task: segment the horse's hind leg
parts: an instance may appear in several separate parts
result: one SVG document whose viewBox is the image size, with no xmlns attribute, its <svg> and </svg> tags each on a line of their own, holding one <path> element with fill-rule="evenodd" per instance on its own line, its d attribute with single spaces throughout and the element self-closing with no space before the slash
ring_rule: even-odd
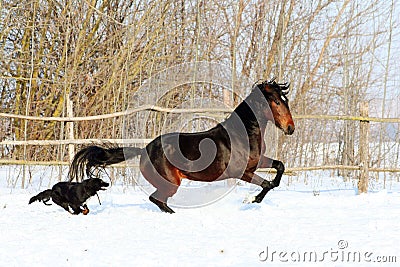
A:
<svg viewBox="0 0 400 267">
<path fill-rule="evenodd" d="M 167 202 L 168 196 L 167 196 L 159 191 L 160 190 L 156 190 L 151 196 L 150 194 L 149 200 L 155 204 L 159 207 L 161 211 L 168 213 L 175 213 L 167 204 Z"/>
<path fill-rule="evenodd" d="M 150 195 L 149 200 L 151 201 L 158 206 L 161 210 L 161 211 L 169 213 L 174 213 L 174 211 L 167 205 L 167 201 L 169 197 L 171 197 L 176 193 L 179 186 L 179 185 L 170 181 L 165 178 L 155 174 L 154 175 L 150 177 L 154 179 L 149 179 L 145 176 L 148 181 L 154 186 L 155 186 L 157 190 L 152 194 Z"/>
<path fill-rule="evenodd" d="M 161 211 L 169 213 L 174 213 L 174 212 L 169 206 L 168 208 L 167 202 L 168 198 L 173 196 L 176 192 L 179 185 L 176 185 L 172 183 L 156 173 L 152 173 L 151 177 L 148 172 L 144 172 L 142 169 L 142 173 L 145 178 L 157 189 L 155 192 L 150 195 L 149 200 L 155 204 L 159 207 Z"/>
<path fill-rule="evenodd" d="M 172 181 L 168 180 L 165 178 L 159 178 L 158 182 L 153 184 L 157 189 L 149 198 L 152 202 L 156 204 L 163 212 L 171 213 L 175 213 L 167 204 L 167 199 L 171 197 L 177 192 L 179 185 L 177 182 L 173 183 Z"/>
</svg>

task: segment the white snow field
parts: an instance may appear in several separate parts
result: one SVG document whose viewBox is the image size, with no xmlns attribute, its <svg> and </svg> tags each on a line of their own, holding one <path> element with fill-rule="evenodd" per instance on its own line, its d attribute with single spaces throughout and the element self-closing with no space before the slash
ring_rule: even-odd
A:
<svg viewBox="0 0 400 267">
<path fill-rule="evenodd" d="M 294 177 L 289 185 L 285 175 L 280 187 L 268 193 L 261 204 L 246 204 L 242 201 L 250 195 L 256 195 L 254 187 L 244 184 L 237 186 L 222 199 L 213 204 L 198 208 L 174 208 L 176 214 L 165 214 L 149 201 L 147 195 L 137 187 L 114 184 L 110 189 L 99 193 L 102 205 L 95 196 L 88 201 L 89 215 L 71 215 L 55 204 L 46 206 L 38 202 L 28 205 L 28 201 L 32 196 L 56 183 L 56 179 L 48 172 L 39 177 L 34 175 L 28 189 L 21 189 L 18 180 L 16 186 L 10 185 L 10 180 L 16 171 L 11 167 L 0 167 L 0 266 L 277 266 L 398 266 L 400 259 L 400 184 L 395 182 L 388 183 L 386 189 L 382 189 L 382 182 L 370 181 L 370 193 L 357 196 L 354 182 L 345 182 L 340 178 L 333 178 L 326 172 L 313 172 L 306 176 Z"/>
</svg>

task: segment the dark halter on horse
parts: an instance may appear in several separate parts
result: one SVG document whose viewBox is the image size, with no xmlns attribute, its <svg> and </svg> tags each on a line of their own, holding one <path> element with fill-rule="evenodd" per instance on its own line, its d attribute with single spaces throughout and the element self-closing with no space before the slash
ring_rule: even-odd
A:
<svg viewBox="0 0 400 267">
<path fill-rule="evenodd" d="M 207 131 L 192 133 L 170 133 L 159 136 L 149 143 L 145 148 L 127 147 L 89 146 L 79 151 L 74 158 L 69 173 L 70 179 L 82 180 L 85 172 L 89 178 L 93 175 L 92 168 L 104 168 L 140 155 L 140 170 L 145 179 L 157 189 L 148 198 L 163 211 L 170 213 L 174 212 L 167 204 L 168 198 L 174 195 L 177 191 L 182 179 L 209 182 L 231 178 L 236 178 L 260 186 L 263 190 L 251 200 L 260 203 L 267 193 L 273 188 L 278 186 L 285 169 L 282 162 L 264 156 L 267 145 L 264 142 L 264 136 L 267 123 L 271 121 L 286 134 L 290 135 L 294 132 L 295 126 L 289 108 L 287 96 L 290 83 L 277 83 L 273 79 L 257 84 L 243 102 L 239 104 L 228 118 Z M 258 168 L 274 168 L 278 171 L 273 181 L 267 181 L 255 173 Z"/>
</svg>

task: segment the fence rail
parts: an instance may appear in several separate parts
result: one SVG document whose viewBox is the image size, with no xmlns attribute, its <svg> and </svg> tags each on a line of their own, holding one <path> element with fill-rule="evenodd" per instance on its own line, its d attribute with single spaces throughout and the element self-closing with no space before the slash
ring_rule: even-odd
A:
<svg viewBox="0 0 400 267">
<path fill-rule="evenodd" d="M 80 117 L 53 117 L 31 116 L 14 114 L 4 113 L 0 113 L 0 117 L 30 120 L 45 121 L 68 122 L 72 122 L 87 121 L 114 118 L 129 115 L 142 111 L 155 111 L 169 113 L 231 113 L 234 109 L 220 108 L 200 108 L 182 109 L 166 108 L 157 106 L 149 105 L 145 105 L 139 107 L 120 112 L 111 113 L 99 115 Z M 400 123 L 400 118 L 384 118 L 359 116 L 337 115 L 293 115 L 293 119 L 308 119 L 331 120 L 340 120 L 363 121 L 383 123 Z"/>
<path fill-rule="evenodd" d="M 125 144 L 141 144 L 150 142 L 153 139 L 67 139 L 63 140 L 31 140 L 21 141 L 5 140 L 0 142 L 0 145 L 10 145 L 21 146 L 26 145 L 39 146 L 62 145 L 67 145 L 71 144 L 75 145 L 80 144 L 104 143 Z"/>
<path fill-rule="evenodd" d="M 340 170 L 361 171 L 361 166 L 334 165 L 324 165 L 322 166 L 295 167 L 290 167 L 285 169 L 285 175 L 295 175 L 299 172 L 307 171 L 330 170 Z M 58 166 L 69 166 L 70 162 L 66 161 L 32 161 L 20 160 L 4 159 L 0 159 L 0 165 L 19 165 L 42 166 L 47 166 L 51 165 Z M 378 172 L 400 173 L 400 168 L 368 168 L 368 172 L 373 172 L 380 173 Z M 116 164 L 112 167 L 119 168 L 132 167 L 133 169 L 140 166 L 137 164 Z M 275 169 L 267 168 L 259 168 L 256 172 L 262 172 L 275 173 L 276 171 Z"/>
</svg>

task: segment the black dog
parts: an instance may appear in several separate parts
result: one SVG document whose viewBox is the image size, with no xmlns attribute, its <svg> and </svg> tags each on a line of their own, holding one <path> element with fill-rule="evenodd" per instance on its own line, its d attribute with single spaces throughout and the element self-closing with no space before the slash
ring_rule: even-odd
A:
<svg viewBox="0 0 400 267">
<path fill-rule="evenodd" d="M 60 182 L 54 185 L 52 189 L 48 189 L 31 198 L 28 204 L 30 204 L 36 201 L 42 201 L 46 205 L 52 205 L 47 203 L 51 199 L 56 204 L 64 208 L 64 209 L 72 214 L 78 214 L 82 212 L 85 215 L 89 213 L 89 210 L 85 202 L 91 197 L 97 194 L 98 191 L 107 189 L 102 187 L 108 187 L 109 183 L 105 182 L 99 178 L 91 178 L 85 180 L 80 183 L 72 182 Z M 73 212 L 70 211 L 69 207 L 72 207 Z"/>
</svg>

